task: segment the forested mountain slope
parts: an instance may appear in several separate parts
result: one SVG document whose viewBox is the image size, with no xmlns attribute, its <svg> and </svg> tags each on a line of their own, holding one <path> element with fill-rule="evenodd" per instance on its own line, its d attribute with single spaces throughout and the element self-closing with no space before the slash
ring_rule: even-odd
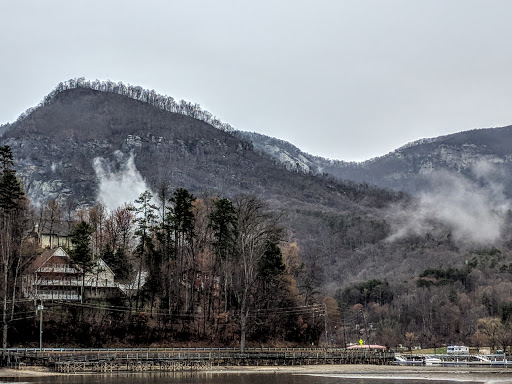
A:
<svg viewBox="0 0 512 384">
<path fill-rule="evenodd" d="M 420 340 L 425 343 L 468 342 L 481 336 L 480 322 L 492 316 L 504 327 L 512 320 L 512 250 L 512 216 L 509 203 L 511 129 L 477 130 L 411 144 L 381 158 L 359 164 L 329 161 L 305 154 L 291 144 L 263 136 L 236 131 L 193 104 L 180 102 L 137 87 L 127 87 L 121 84 L 73 81 L 59 86 L 37 107 L 30 110 L 15 122 L 3 128 L 0 144 L 12 147 L 17 169 L 33 202 L 43 203 L 48 199 L 74 200 L 83 205 L 90 205 L 106 195 L 121 203 L 128 190 L 143 185 L 157 193 L 162 184 L 173 190 L 183 187 L 198 196 L 225 196 L 231 198 L 239 194 L 256 195 L 282 214 L 281 223 L 287 230 L 286 240 L 305 262 L 297 279 L 300 294 L 308 304 L 320 291 L 335 294 L 347 316 L 345 323 L 358 338 L 360 309 L 365 309 L 375 326 L 373 331 L 384 344 L 403 342 L 407 332 L 412 334 L 409 341 Z M 420 193 L 414 199 L 402 193 L 375 187 L 371 183 Z M 123 187 L 105 189 L 105 184 Z"/>
<path fill-rule="evenodd" d="M 132 153 L 136 169 L 155 194 L 164 183 L 172 189 L 185 188 L 200 196 L 204 194 L 232 197 L 241 194 L 253 194 L 269 202 L 274 208 L 283 212 L 282 220 L 289 232 L 291 241 L 296 240 L 303 249 L 304 257 L 323 266 L 325 257 L 336 259 L 340 249 L 318 251 L 316 231 L 319 237 L 328 236 L 333 245 L 340 241 L 347 244 L 373 243 L 387 236 L 388 226 L 379 212 L 389 204 L 403 199 L 402 194 L 355 183 L 340 183 L 328 177 L 288 170 L 269 156 L 254 150 L 252 144 L 230 129 L 218 129 L 209 124 L 189 116 L 164 110 L 148 103 L 111 92 L 100 91 L 84 87 L 75 87 L 57 92 L 41 106 L 31 111 L 11 125 L 1 138 L 0 143 L 11 147 L 17 162 L 17 169 L 32 200 L 40 203 L 50 198 L 71 199 L 81 204 L 92 205 L 98 196 L 101 173 L 97 165 L 99 160 L 109 172 L 121 171 Z M 330 236 L 330 220 L 344 221 L 343 231 L 349 231 L 341 238 Z M 122 195 L 124 191 L 118 190 L 110 193 Z"/>
</svg>

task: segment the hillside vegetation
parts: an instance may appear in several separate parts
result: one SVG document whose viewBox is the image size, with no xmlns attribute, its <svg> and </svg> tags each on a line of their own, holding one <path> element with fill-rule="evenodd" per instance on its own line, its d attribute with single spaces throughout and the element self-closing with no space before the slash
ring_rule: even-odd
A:
<svg viewBox="0 0 512 384">
<path fill-rule="evenodd" d="M 381 176 L 397 181 L 410 179 L 387 174 L 388 164 L 399 164 L 422 155 L 441 153 L 448 159 L 445 148 L 464 147 L 465 140 L 480 132 L 465 133 L 464 139 L 443 138 L 397 150 L 402 156 L 377 161 L 372 175 L 363 171 L 370 163 L 354 167 L 358 174 L 357 182 L 340 180 L 328 174 L 335 173 L 325 162 L 321 168 L 288 167 L 242 133 L 219 121 L 196 105 L 172 100 L 149 91 L 117 84 L 76 81 L 60 85 L 38 106 L 7 127 L 0 142 L 13 150 L 17 172 L 30 199 L 42 207 L 54 198 L 64 206 L 94 206 L 105 194 L 122 197 L 125 188 L 101 189 L 128 175 L 157 194 L 165 186 L 170 192 L 182 188 L 206 201 L 211 198 L 226 197 L 231 200 L 250 195 L 263 200 L 280 219 L 280 224 L 286 231 L 280 244 L 282 250 L 292 247 L 304 265 L 295 272 L 298 299 L 308 305 L 323 303 L 329 308 L 336 307 L 327 297 L 334 296 L 340 305 L 341 315 L 334 308 L 328 324 L 333 343 L 355 342 L 360 337 L 391 346 L 399 344 L 485 343 L 510 345 L 512 262 L 510 227 L 512 222 L 505 194 L 491 180 L 475 177 L 468 179 L 469 171 L 451 167 L 452 174 L 434 179 L 465 188 L 443 188 L 425 181 L 413 187 L 427 186 L 430 193 L 419 198 L 371 185 Z M 500 144 L 490 136 L 482 145 L 489 150 Z M 475 158 L 493 161 L 473 148 Z M 130 158 L 134 167 L 126 166 Z"/>
</svg>

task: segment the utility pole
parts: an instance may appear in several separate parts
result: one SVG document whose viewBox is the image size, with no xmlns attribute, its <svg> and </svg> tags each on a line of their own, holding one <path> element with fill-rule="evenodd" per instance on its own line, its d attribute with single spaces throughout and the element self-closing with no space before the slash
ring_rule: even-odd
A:
<svg viewBox="0 0 512 384">
<path fill-rule="evenodd" d="M 327 310 L 325 302 L 323 305 L 324 307 L 324 322 L 325 334 L 327 346 L 331 345 L 330 344 L 328 336 L 328 327 L 327 314 Z"/>
<path fill-rule="evenodd" d="M 364 310 L 361 310 L 361 314 L 362 314 L 365 326 L 366 333 L 368 345 L 368 347 L 369 349 L 371 344 L 370 339 L 370 333 L 368 328 L 368 324 L 366 320 L 366 317 L 363 311 Z"/>
<path fill-rule="evenodd" d="M 38 305 L 37 310 L 39 311 L 40 317 L 40 350 L 41 352 L 43 348 L 42 345 L 42 338 L 43 332 L 42 328 L 43 320 L 43 310 L 44 308 L 42 300 L 41 299 L 41 304 Z"/>
</svg>

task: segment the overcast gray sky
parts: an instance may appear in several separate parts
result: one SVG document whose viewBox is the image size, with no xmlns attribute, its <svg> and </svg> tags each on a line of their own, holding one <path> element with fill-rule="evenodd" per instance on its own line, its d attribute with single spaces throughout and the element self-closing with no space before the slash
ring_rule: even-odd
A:
<svg viewBox="0 0 512 384">
<path fill-rule="evenodd" d="M 360 0 L 273 0 L 136 1 L 78 0 L 0 0 L 0 124 L 12 121 L 27 108 L 35 105 L 61 81 L 75 77 L 119 81 L 155 90 L 159 93 L 194 102 L 239 130 L 254 131 L 289 141 L 308 153 L 336 159 L 359 161 L 384 154 L 410 141 L 475 128 L 512 125 L 512 1 L 431 0 L 425 1 L 401 0 L 370 1 Z"/>
</svg>

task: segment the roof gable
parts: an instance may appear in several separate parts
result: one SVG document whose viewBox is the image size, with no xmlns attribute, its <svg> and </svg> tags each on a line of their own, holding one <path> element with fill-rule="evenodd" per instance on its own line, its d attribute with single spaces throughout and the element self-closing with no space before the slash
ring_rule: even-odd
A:
<svg viewBox="0 0 512 384">
<path fill-rule="evenodd" d="M 109 273 L 113 275 L 115 275 L 111 268 L 110 268 L 102 258 L 98 258 L 96 262 L 96 268 L 99 268 L 105 270 Z"/>
<path fill-rule="evenodd" d="M 41 255 L 37 256 L 31 266 L 33 271 L 36 271 L 46 265 L 51 264 L 50 260 L 55 257 L 56 264 L 71 264 L 71 259 L 67 253 L 60 247 L 52 249 L 47 249 L 42 252 Z"/>
<path fill-rule="evenodd" d="M 54 254 L 53 252 L 53 256 L 58 256 L 65 257 L 69 258 L 69 256 L 61 247 L 57 247 L 59 248 L 56 248 Z"/>
</svg>

